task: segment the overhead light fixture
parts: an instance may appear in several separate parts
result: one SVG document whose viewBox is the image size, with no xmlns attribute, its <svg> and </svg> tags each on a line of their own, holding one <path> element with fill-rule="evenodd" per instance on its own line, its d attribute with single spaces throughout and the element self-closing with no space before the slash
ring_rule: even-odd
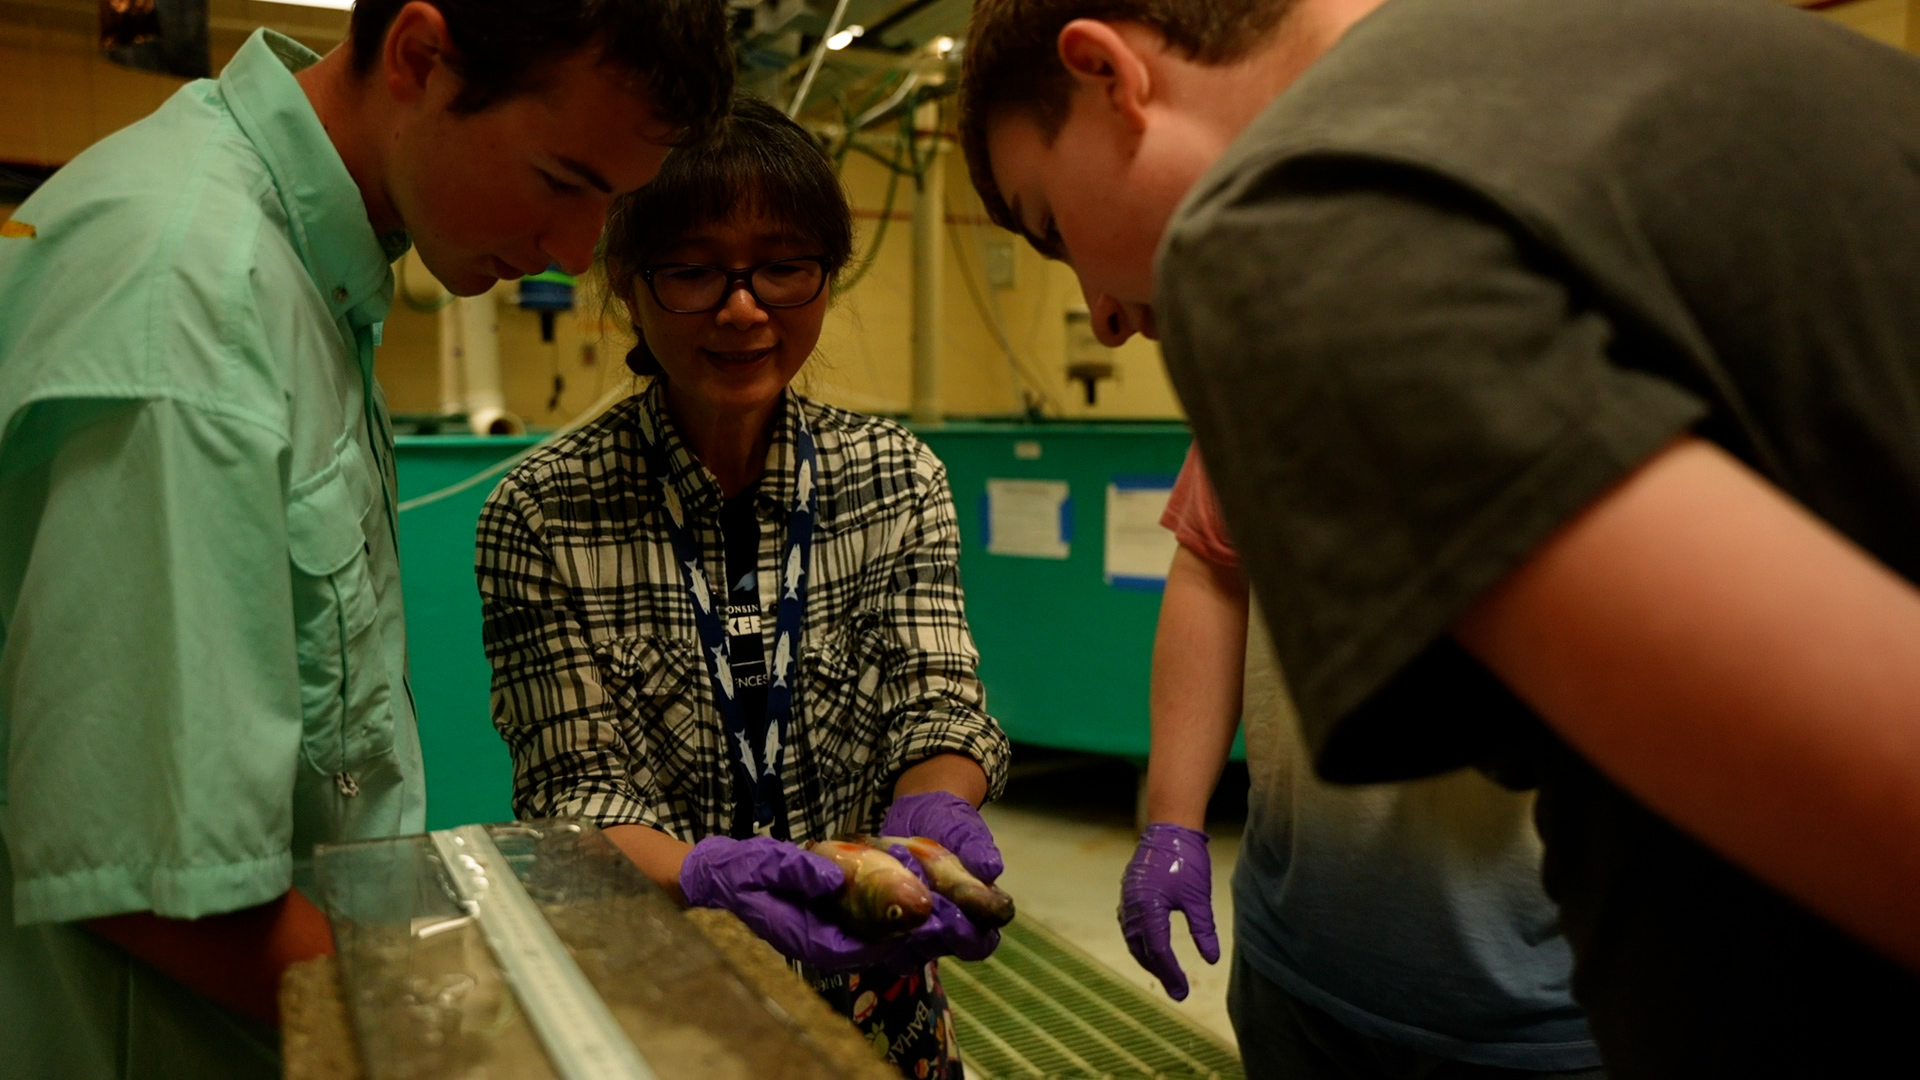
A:
<svg viewBox="0 0 1920 1080">
<path fill-rule="evenodd" d="M 271 0 L 271 2 L 291 6 L 311 7 L 338 10 L 349 10 L 353 5 L 354 0 Z"/>
<path fill-rule="evenodd" d="M 827 46 L 829 50 L 837 51 L 846 48 L 854 40 L 864 35 L 865 31 L 864 27 L 860 25 L 851 25 L 832 35 L 827 41 Z"/>
<path fill-rule="evenodd" d="M 952 51 L 956 44 L 953 38 L 945 35 L 933 39 L 932 46 L 935 55 L 944 57 Z"/>
</svg>

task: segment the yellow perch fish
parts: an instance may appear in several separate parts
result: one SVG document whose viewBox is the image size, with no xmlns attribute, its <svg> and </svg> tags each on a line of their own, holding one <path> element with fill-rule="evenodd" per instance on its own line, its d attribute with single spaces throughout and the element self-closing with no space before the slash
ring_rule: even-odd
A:
<svg viewBox="0 0 1920 1080">
<path fill-rule="evenodd" d="M 923 837 L 879 837 L 865 839 L 868 844 L 883 850 L 895 845 L 903 847 L 920 863 L 936 892 L 950 900 L 976 925 L 984 929 L 996 929 L 1009 923 L 1016 917 L 1013 898 L 997 886 L 984 883 L 971 874 L 957 856 L 936 841 Z"/>
<path fill-rule="evenodd" d="M 856 842 L 825 840 L 804 845 L 811 851 L 829 859 L 841 868 L 846 880 L 838 901 L 848 930 L 862 939 L 875 940 L 916 928 L 932 914 L 932 897 L 922 880 L 885 850 Z"/>
</svg>

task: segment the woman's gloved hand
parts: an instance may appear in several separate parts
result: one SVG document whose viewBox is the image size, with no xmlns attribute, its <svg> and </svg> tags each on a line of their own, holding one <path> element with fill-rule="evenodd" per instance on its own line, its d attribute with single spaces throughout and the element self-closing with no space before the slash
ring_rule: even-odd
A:
<svg viewBox="0 0 1920 1080">
<path fill-rule="evenodd" d="M 951 901 L 934 891 L 932 913 L 926 921 L 908 933 L 897 945 L 897 953 L 887 961 L 891 968 L 902 973 L 947 956 L 969 961 L 985 960 L 998 946 L 1001 937 L 998 929 L 984 929 L 976 925 Z M 888 853 L 917 874 L 932 892 L 932 884 L 925 870 L 906 848 L 900 845 L 891 845 Z"/>
<path fill-rule="evenodd" d="M 897 968 L 907 968 L 949 956 L 966 961 L 984 960 L 997 949 L 1001 937 L 998 929 L 982 929 L 969 920 L 951 901 L 936 895 L 932 914 L 925 923 L 909 932 L 898 947 L 897 959 L 890 961 Z"/>
<path fill-rule="evenodd" d="M 1003 860 L 988 827 L 974 806 L 964 798 L 945 790 L 906 795 L 897 798 L 887 812 L 879 835 L 897 837 L 923 837 L 933 840 L 954 853 L 971 874 L 985 883 L 993 883 L 1004 870 Z"/>
<path fill-rule="evenodd" d="M 1171 998 L 1182 1001 L 1189 995 L 1188 981 L 1176 958 L 1171 945 L 1170 913 L 1177 909 L 1185 915 L 1189 931 L 1203 958 L 1210 964 L 1219 962 L 1220 950 L 1211 908 L 1211 871 L 1207 835 L 1169 822 L 1149 824 L 1123 876 L 1119 920 L 1129 950 L 1138 963 L 1160 980 Z"/>
<path fill-rule="evenodd" d="M 866 943 L 855 938 L 813 909 L 831 900 L 844 885 L 844 873 L 828 859 L 767 836 L 741 840 L 716 835 L 698 842 L 685 858 L 678 880 L 690 906 L 723 908 L 731 912 L 780 953 L 830 973 L 872 966 L 890 958 L 899 949 L 899 942 Z"/>
</svg>

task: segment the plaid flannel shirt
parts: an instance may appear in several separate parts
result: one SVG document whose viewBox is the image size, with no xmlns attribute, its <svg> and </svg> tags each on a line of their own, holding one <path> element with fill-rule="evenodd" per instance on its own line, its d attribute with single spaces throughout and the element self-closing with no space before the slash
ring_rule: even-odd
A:
<svg viewBox="0 0 1920 1080">
<path fill-rule="evenodd" d="M 493 668 L 491 712 L 515 762 L 514 809 L 519 817 L 578 816 L 601 824 L 644 823 L 688 842 L 729 831 L 735 803 L 723 727 L 699 644 L 691 601 L 674 560 L 660 484 L 674 485 L 700 548 L 708 581 L 726 582 L 719 484 L 683 443 L 666 411 L 658 383 L 512 469 L 488 499 L 479 522 L 476 563 L 485 649 Z M 804 411 L 818 454 L 816 522 L 784 787 L 790 835 L 797 841 L 878 828 L 900 772 L 941 752 L 961 753 L 980 763 L 996 796 L 1004 784 L 1010 747 L 998 724 L 987 713 L 958 578 L 959 530 L 943 465 L 925 445 L 896 423 L 814 403 L 788 391 L 781 406 L 758 494 L 760 596 L 771 599 L 795 483 L 796 409 Z M 656 475 L 647 445 L 662 444 L 667 475 Z M 770 640 L 774 618 L 761 623 Z"/>
</svg>

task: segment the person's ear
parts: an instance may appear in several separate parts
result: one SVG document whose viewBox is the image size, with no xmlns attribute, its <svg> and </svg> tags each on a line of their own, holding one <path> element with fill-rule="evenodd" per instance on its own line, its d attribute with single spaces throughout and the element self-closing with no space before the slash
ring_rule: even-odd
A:
<svg viewBox="0 0 1920 1080">
<path fill-rule="evenodd" d="M 1057 40 L 1059 56 L 1068 73 L 1082 89 L 1092 89 L 1116 112 L 1128 129 L 1136 133 L 1144 131 L 1147 123 L 1146 109 L 1153 90 L 1149 68 L 1144 58 L 1111 24 L 1099 20 L 1082 18 L 1071 21 L 1063 27 Z"/>
<path fill-rule="evenodd" d="M 644 288 L 637 281 L 626 289 L 616 294 L 619 302 L 625 310 L 636 340 L 634 345 L 625 356 L 625 364 L 634 375 L 644 377 L 658 377 L 663 375 L 663 369 L 647 344 L 641 308 L 637 289 Z"/>
<path fill-rule="evenodd" d="M 639 334 L 643 319 L 642 308 L 637 290 L 646 286 L 635 284 L 619 295 L 619 300 L 626 313 L 629 325 Z"/>
<path fill-rule="evenodd" d="M 415 0 L 406 4 L 396 13 L 384 39 L 382 51 L 384 81 L 391 96 L 401 104 L 414 104 L 424 97 L 434 70 L 453 49 L 444 15 L 432 4 Z"/>
</svg>

